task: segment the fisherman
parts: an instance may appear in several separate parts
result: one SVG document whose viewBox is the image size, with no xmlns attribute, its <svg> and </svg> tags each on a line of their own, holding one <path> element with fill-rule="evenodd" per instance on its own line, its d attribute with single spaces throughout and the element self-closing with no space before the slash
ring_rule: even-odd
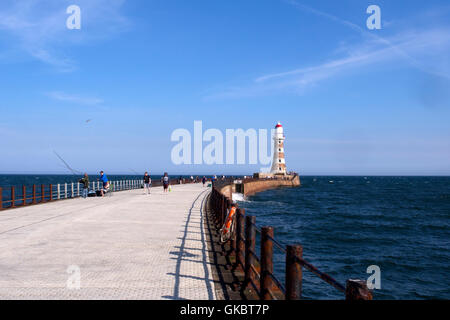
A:
<svg viewBox="0 0 450 320">
<path fill-rule="evenodd" d="M 147 173 L 149 172 L 145 172 L 143 180 L 144 180 L 144 189 L 146 190 L 147 194 L 150 194 L 151 180 L 151 178 L 149 174 Z"/>
<path fill-rule="evenodd" d="M 100 170 L 100 179 L 98 180 L 102 181 L 103 188 L 101 190 L 101 194 L 102 198 L 104 196 L 104 192 L 109 188 L 109 182 L 107 177 L 102 170 L 101 172 Z"/>
<path fill-rule="evenodd" d="M 205 187 L 206 179 L 206 178 L 204 175 L 202 179 L 203 187 Z"/>
<path fill-rule="evenodd" d="M 165 172 L 163 178 L 162 178 L 164 193 L 168 192 L 170 181 L 169 176 L 168 178 L 168 174 L 169 173 Z"/>
<path fill-rule="evenodd" d="M 88 194 L 89 186 L 89 178 L 87 174 L 88 173 L 84 173 L 84 177 L 78 181 L 83 185 L 82 196 L 83 198 L 87 198 Z"/>
</svg>

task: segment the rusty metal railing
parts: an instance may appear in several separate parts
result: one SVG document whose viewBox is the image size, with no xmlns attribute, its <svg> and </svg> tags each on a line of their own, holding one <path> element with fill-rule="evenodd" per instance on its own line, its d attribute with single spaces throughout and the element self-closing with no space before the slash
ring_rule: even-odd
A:
<svg viewBox="0 0 450 320">
<path fill-rule="evenodd" d="M 255 216 L 246 216 L 244 209 L 238 207 L 236 213 L 236 229 L 235 236 L 230 239 L 231 254 L 235 255 L 235 261 L 233 269 L 240 268 L 244 274 L 241 285 L 241 290 L 253 289 L 261 300 L 271 300 L 275 299 L 296 300 L 301 299 L 302 289 L 303 268 L 311 272 L 343 294 L 346 300 L 372 300 L 372 295 L 364 281 L 348 279 L 345 286 L 327 274 L 320 271 L 315 266 L 303 259 L 303 248 L 300 244 L 284 245 L 277 241 L 274 236 L 274 230 L 272 226 L 257 227 Z M 209 201 L 213 219 L 219 229 L 224 223 L 228 212 L 233 201 L 219 191 L 217 187 L 213 185 Z M 285 282 L 284 286 L 274 274 L 273 267 L 273 251 L 274 247 L 285 254 Z M 256 254 L 256 233 L 260 234 L 260 256 Z M 252 178 L 247 180 L 256 181 Z"/>
<path fill-rule="evenodd" d="M 32 205 L 40 204 L 52 201 L 61 200 L 80 197 L 82 193 L 82 184 L 78 183 L 49 184 L 33 185 L 30 187 L 22 186 L 18 191 L 16 186 L 11 186 L 8 193 L 0 186 L 0 210 L 3 210 Z M 110 181 L 110 189 L 114 192 L 137 189 L 143 188 L 143 179 L 131 179 L 129 180 L 118 180 Z M 169 184 L 183 184 L 200 182 L 200 180 L 192 180 L 183 178 L 181 179 L 171 179 Z M 103 188 L 100 181 L 92 181 L 89 185 L 89 191 L 95 192 Z M 162 182 L 158 180 L 153 179 L 152 183 L 152 187 L 162 186 Z M 6 192 L 7 198 L 3 197 Z"/>
</svg>

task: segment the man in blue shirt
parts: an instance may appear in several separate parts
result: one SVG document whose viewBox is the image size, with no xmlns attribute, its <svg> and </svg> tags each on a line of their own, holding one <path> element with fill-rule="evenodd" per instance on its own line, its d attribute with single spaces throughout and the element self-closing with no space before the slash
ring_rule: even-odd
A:
<svg viewBox="0 0 450 320">
<path fill-rule="evenodd" d="M 109 186 L 108 178 L 107 177 L 102 170 L 100 173 L 100 179 L 98 180 L 102 181 L 103 188 L 101 190 L 101 196 L 104 196 L 104 190 L 108 188 Z"/>
</svg>

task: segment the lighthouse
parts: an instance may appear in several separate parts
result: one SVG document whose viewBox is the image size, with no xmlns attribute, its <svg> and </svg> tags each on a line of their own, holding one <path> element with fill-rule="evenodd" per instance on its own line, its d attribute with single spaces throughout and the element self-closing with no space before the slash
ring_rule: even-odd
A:
<svg viewBox="0 0 450 320">
<path fill-rule="evenodd" d="M 275 128 L 275 133 L 273 138 L 274 142 L 274 147 L 273 160 L 271 170 L 271 174 L 286 175 L 286 167 L 284 149 L 284 143 L 285 137 L 283 131 L 283 127 L 279 121 Z"/>
</svg>

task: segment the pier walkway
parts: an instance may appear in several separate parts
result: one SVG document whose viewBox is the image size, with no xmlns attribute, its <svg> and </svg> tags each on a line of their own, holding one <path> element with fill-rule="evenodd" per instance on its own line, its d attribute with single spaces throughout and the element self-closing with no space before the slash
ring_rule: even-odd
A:
<svg viewBox="0 0 450 320">
<path fill-rule="evenodd" d="M 142 189 L 114 193 L 111 197 L 82 199 L 78 198 L 9 210 L 0 213 L 0 299 L 220 299 L 220 292 L 216 290 L 208 254 L 208 235 L 204 228 L 204 206 L 209 190 L 200 184 L 173 185 L 173 192 L 164 195 L 161 187 L 152 188 L 152 195 L 146 195 Z"/>
</svg>

